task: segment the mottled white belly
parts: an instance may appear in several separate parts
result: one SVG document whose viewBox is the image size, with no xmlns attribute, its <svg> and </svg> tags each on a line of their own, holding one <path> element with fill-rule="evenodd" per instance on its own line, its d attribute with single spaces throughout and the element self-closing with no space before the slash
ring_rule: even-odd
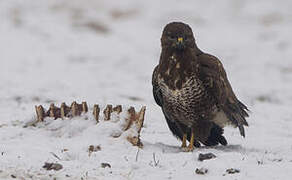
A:
<svg viewBox="0 0 292 180">
<path fill-rule="evenodd" d="M 186 125 L 187 126 L 191 127 L 196 120 L 199 119 L 202 114 L 200 112 L 200 106 L 199 102 L 203 102 L 205 97 L 203 91 L 204 90 L 202 85 L 200 81 L 195 79 L 196 78 L 192 78 L 188 80 L 183 84 L 181 89 L 174 89 L 176 90 L 171 89 L 162 81 L 158 82 L 163 96 L 165 108 L 166 113 L 170 115 L 170 119 L 174 121 L 178 121 Z"/>
<path fill-rule="evenodd" d="M 230 122 L 223 111 L 218 109 L 214 103 L 212 103 L 208 94 L 204 93 L 205 90 L 203 86 L 201 81 L 194 78 L 191 78 L 183 84 L 181 89 L 174 89 L 176 90 L 171 89 L 160 79 L 159 84 L 163 96 L 165 107 L 166 105 L 165 111 L 171 111 L 168 113 L 171 117 L 169 118 L 174 121 L 178 121 L 190 127 L 200 118 L 208 121 L 212 121 L 221 127 L 223 127 Z"/>
</svg>

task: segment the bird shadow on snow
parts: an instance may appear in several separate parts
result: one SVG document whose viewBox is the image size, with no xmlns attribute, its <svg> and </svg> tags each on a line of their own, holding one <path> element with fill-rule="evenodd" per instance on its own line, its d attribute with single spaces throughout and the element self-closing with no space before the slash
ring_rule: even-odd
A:
<svg viewBox="0 0 292 180">
<path fill-rule="evenodd" d="M 198 148 L 201 149 L 213 149 L 218 151 L 227 152 L 235 152 L 244 153 L 244 154 L 246 153 L 261 152 L 262 150 L 254 148 L 250 148 L 242 147 L 244 146 L 237 144 L 232 145 L 222 146 L 222 145 L 210 147 L 205 146 Z"/>
<path fill-rule="evenodd" d="M 177 153 L 182 152 L 181 148 L 179 146 L 169 145 L 159 142 L 157 143 L 144 142 L 146 141 L 143 142 L 144 146 L 144 149 L 148 149 L 155 150 L 159 151 L 159 150 L 163 152 L 164 153 Z"/>
<path fill-rule="evenodd" d="M 219 145 L 217 146 L 203 146 L 197 149 L 203 149 L 201 150 L 205 149 L 207 150 L 212 149 L 225 152 L 245 152 L 248 150 L 240 145 L 227 145 L 225 146 Z"/>
<path fill-rule="evenodd" d="M 237 152 L 242 153 L 253 152 L 257 152 L 260 150 L 253 149 L 249 149 L 237 144 L 238 145 L 230 145 L 224 146 L 220 145 L 216 146 L 201 146 L 200 148 L 196 148 L 195 147 L 194 152 L 198 151 L 211 150 L 215 150 L 225 152 Z M 160 142 L 156 143 L 154 143 L 144 142 L 144 147 L 145 149 L 158 150 L 162 151 L 164 153 L 174 153 L 185 152 L 179 147 L 181 146 L 169 145 Z"/>
</svg>

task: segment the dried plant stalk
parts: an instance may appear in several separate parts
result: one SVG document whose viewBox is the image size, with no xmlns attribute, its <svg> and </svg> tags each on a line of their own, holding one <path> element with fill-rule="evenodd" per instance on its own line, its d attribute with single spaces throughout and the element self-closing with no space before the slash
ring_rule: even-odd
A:
<svg viewBox="0 0 292 180">
<path fill-rule="evenodd" d="M 74 117 L 79 115 L 78 109 L 78 105 L 76 101 L 74 101 L 71 106 L 72 117 L 73 116 Z"/>
<path fill-rule="evenodd" d="M 82 112 L 86 113 L 87 111 L 88 113 L 88 106 L 86 102 L 82 102 Z"/>
<path fill-rule="evenodd" d="M 145 116 L 146 106 L 143 106 L 138 114 L 137 124 L 138 132 L 139 134 L 143 126 Z"/>
<path fill-rule="evenodd" d="M 61 118 L 61 108 L 56 107 L 53 103 L 50 105 L 50 107 L 47 113 L 49 117 L 51 117 L 55 119 L 60 118 Z"/>
<path fill-rule="evenodd" d="M 131 126 L 133 122 L 134 121 L 135 121 L 136 112 L 134 107 L 131 106 L 128 110 L 128 117 L 126 119 L 126 123 L 123 129 L 124 131 L 128 130 Z"/>
<path fill-rule="evenodd" d="M 64 119 L 66 117 L 74 117 L 79 116 L 83 113 L 88 112 L 88 106 L 86 102 L 82 102 L 82 104 L 78 104 L 75 100 L 69 108 L 63 101 L 60 108 L 55 106 L 52 102 L 48 111 L 45 111 L 42 106 L 35 106 L 37 117 L 37 121 L 33 125 L 38 122 L 43 121 L 45 117 L 51 117 L 55 119 L 60 118 Z M 136 112 L 135 108 L 131 106 L 127 111 L 128 115 L 126 119 L 125 118 L 125 123 L 122 129 L 124 131 L 130 130 L 127 139 L 131 144 L 135 146 L 142 147 L 143 145 L 140 139 L 140 133 L 143 126 L 145 115 L 146 108 L 144 105 L 138 113 Z M 110 120 L 112 111 L 118 114 L 122 113 L 122 106 L 118 105 L 114 107 L 114 109 L 112 105 L 107 105 L 103 112 L 104 114 L 104 120 L 106 121 Z M 101 110 L 98 104 L 95 104 L 93 108 L 93 115 L 97 123 L 99 122 L 99 114 Z M 120 138 L 120 135 L 116 136 Z"/>
<path fill-rule="evenodd" d="M 55 118 L 55 106 L 52 102 L 52 104 L 50 104 L 49 115 L 49 117 L 51 117 Z"/>
<path fill-rule="evenodd" d="M 113 108 L 113 112 L 117 112 L 117 114 L 120 114 L 122 111 L 122 106 L 120 105 L 118 105 Z"/>
<path fill-rule="evenodd" d="M 71 108 L 65 104 L 65 103 L 64 101 L 61 105 L 60 112 L 60 116 L 63 120 L 64 118 L 69 116 L 69 112 L 71 111 Z"/>
<path fill-rule="evenodd" d="M 96 104 L 95 104 L 93 109 L 93 113 L 94 117 L 98 124 L 99 120 L 99 117 L 100 109 L 98 105 Z"/>
<path fill-rule="evenodd" d="M 37 117 L 37 122 L 40 122 L 44 120 L 45 113 L 44 109 L 40 104 L 39 106 L 35 106 Z"/>
<path fill-rule="evenodd" d="M 106 121 L 110 120 L 110 117 L 113 110 L 112 109 L 112 105 L 107 105 L 105 110 L 103 111 L 104 115 L 104 120 Z"/>
<path fill-rule="evenodd" d="M 129 128 L 135 123 L 137 129 L 137 134 L 130 134 L 127 138 L 127 139 L 132 145 L 137 146 L 141 148 L 143 147 L 143 145 L 140 139 L 140 133 L 143 126 L 145 114 L 146 108 L 144 105 L 139 112 L 140 113 L 136 113 L 134 108 L 132 107 L 128 110 L 129 114 L 129 121 L 128 119 L 126 130 Z"/>
<path fill-rule="evenodd" d="M 61 105 L 61 110 L 60 108 L 61 114 L 61 118 L 64 119 L 66 114 L 65 113 L 66 104 L 63 102 Z"/>
<path fill-rule="evenodd" d="M 143 147 L 143 145 L 139 137 L 135 136 L 128 136 L 127 139 L 133 146 L 137 146 L 141 148 Z"/>
</svg>

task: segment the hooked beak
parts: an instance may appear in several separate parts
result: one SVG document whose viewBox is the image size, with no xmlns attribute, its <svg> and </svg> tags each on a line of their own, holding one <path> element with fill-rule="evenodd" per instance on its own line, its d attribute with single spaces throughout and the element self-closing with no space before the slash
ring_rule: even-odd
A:
<svg viewBox="0 0 292 180">
<path fill-rule="evenodd" d="M 175 44 L 175 48 L 179 50 L 183 50 L 185 47 L 185 45 L 182 37 L 178 37 L 177 40 L 177 42 Z"/>
</svg>

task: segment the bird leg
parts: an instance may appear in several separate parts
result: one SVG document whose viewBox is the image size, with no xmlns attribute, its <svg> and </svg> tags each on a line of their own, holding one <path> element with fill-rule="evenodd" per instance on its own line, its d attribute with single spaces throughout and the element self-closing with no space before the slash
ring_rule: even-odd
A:
<svg viewBox="0 0 292 180">
<path fill-rule="evenodd" d="M 194 146 L 195 138 L 194 131 L 192 130 L 190 142 L 188 146 L 182 149 L 186 152 L 190 152 L 194 150 Z"/>
<path fill-rule="evenodd" d="M 184 133 L 183 136 L 181 148 L 186 148 L 187 134 Z"/>
<path fill-rule="evenodd" d="M 194 135 L 194 131 L 192 131 L 191 136 L 190 142 L 188 147 L 187 147 L 189 151 L 193 151 L 194 149 L 194 140 L 195 142 Z"/>
</svg>

